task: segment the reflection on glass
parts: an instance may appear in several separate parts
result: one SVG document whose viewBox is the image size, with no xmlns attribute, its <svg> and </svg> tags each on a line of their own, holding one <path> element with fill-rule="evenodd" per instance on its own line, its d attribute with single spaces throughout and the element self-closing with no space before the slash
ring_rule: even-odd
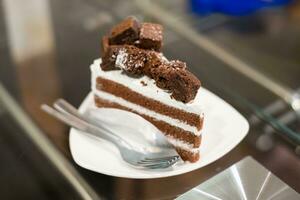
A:
<svg viewBox="0 0 300 200">
<path fill-rule="evenodd" d="M 176 199 L 181 200 L 203 199 L 212 200 L 228 200 L 232 199 L 253 200 L 261 200 L 270 199 L 275 200 L 284 199 L 295 200 L 300 198 L 300 195 L 286 184 L 265 168 L 256 161 L 250 157 L 246 157 L 246 158 L 233 165 L 224 171 L 217 175 L 200 185 L 194 188 Z"/>
</svg>

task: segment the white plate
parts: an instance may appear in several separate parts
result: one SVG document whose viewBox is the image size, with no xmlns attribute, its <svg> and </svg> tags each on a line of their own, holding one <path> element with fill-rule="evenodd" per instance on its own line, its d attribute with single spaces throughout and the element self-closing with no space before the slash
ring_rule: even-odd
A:
<svg viewBox="0 0 300 200">
<path fill-rule="evenodd" d="M 126 164 L 122 159 L 116 147 L 112 144 L 104 140 L 94 138 L 81 133 L 74 129 L 70 129 L 70 148 L 73 158 L 77 164 L 84 168 L 100 173 L 113 176 L 120 177 L 142 179 L 156 178 L 172 176 L 181 174 L 195 170 L 207 165 L 223 156 L 239 144 L 246 135 L 249 129 L 249 125 L 246 119 L 230 105 L 220 98 L 204 88 L 201 88 L 199 92 L 201 96 L 201 102 L 203 106 L 205 115 L 202 142 L 200 149 L 200 160 L 195 163 L 190 163 L 186 162 L 175 167 L 169 171 L 157 171 L 141 170 L 133 168 Z M 90 93 L 83 102 L 79 109 L 80 112 L 84 113 L 93 103 L 93 95 Z"/>
</svg>

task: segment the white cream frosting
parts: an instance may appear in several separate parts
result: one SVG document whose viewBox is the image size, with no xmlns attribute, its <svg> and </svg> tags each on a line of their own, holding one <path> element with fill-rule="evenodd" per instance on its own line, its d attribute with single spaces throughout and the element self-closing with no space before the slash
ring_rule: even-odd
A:
<svg viewBox="0 0 300 200">
<path fill-rule="evenodd" d="M 128 76 L 124 76 L 124 74 L 122 74 L 122 70 L 113 70 L 104 72 L 100 67 L 101 59 L 97 59 L 91 66 L 92 75 L 96 77 L 100 76 L 118 83 L 124 85 L 134 91 L 149 98 L 155 98 L 155 100 L 159 101 L 167 105 L 192 113 L 203 116 L 203 110 L 200 104 L 200 96 L 198 91 L 195 98 L 192 102 L 186 103 L 181 102 L 171 98 L 169 92 L 157 87 L 154 80 L 146 76 L 142 76 L 141 78 L 133 78 Z M 147 84 L 147 86 L 143 86 L 141 82 Z"/>
<path fill-rule="evenodd" d="M 167 137 L 168 140 L 173 146 L 178 147 L 184 150 L 194 153 L 199 153 L 199 148 L 194 148 L 193 145 L 178 139 L 168 136 Z"/>
</svg>

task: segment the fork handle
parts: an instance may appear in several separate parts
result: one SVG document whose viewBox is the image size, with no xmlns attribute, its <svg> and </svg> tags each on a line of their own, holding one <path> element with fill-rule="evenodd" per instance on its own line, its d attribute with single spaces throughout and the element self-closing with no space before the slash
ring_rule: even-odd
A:
<svg viewBox="0 0 300 200">
<path fill-rule="evenodd" d="M 117 137 L 117 138 L 120 136 L 118 136 L 111 131 L 107 128 L 101 125 L 102 124 L 97 124 L 97 125 L 93 123 L 90 119 L 86 117 L 82 114 L 72 105 L 65 100 L 63 99 L 57 99 L 53 105 L 55 109 L 56 108 L 59 111 L 66 114 L 71 115 L 84 121 L 87 123 L 100 128 L 101 130 L 105 130 L 107 132 L 111 135 L 113 135 Z"/>
<path fill-rule="evenodd" d="M 52 116 L 70 126 L 78 130 L 82 131 L 86 133 L 109 141 L 116 145 L 120 151 L 124 148 L 132 148 L 132 146 L 124 140 L 118 136 L 114 134 L 113 134 L 108 130 L 103 130 L 82 120 L 71 114 L 70 113 L 60 112 L 54 109 L 47 105 L 43 104 L 40 108 Z"/>
<path fill-rule="evenodd" d="M 120 137 L 114 133 L 109 129 L 104 126 L 102 126 L 99 124 L 96 125 L 92 123 L 89 119 L 82 114 L 72 105 L 65 100 L 63 99 L 59 99 L 55 101 L 54 106 L 57 110 L 61 112 L 71 116 L 72 117 L 77 118 L 85 123 L 90 126 L 87 127 L 91 129 L 89 129 L 88 132 L 93 133 L 97 136 L 102 133 L 107 135 L 112 138 L 115 139 L 118 144 L 115 145 L 127 146 L 125 147 L 129 148 L 128 147 L 132 148 L 130 144 L 129 144 Z M 97 130 L 92 130 L 95 129 Z"/>
</svg>

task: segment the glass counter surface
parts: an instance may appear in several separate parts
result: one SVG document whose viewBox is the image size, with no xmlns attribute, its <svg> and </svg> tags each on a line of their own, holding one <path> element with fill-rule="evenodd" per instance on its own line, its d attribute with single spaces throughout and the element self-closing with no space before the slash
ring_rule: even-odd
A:
<svg viewBox="0 0 300 200">
<path fill-rule="evenodd" d="M 21 14 L 22 24 L 31 23 L 31 17 L 26 22 L 26 15 L 22 16 L 21 10 L 17 15 L 10 12 L 23 6 L 27 9 L 34 9 L 34 6 L 18 5 L 3 3 L 0 13 L 0 50 L 1 54 L 0 65 L 1 91 L 0 95 L 1 137 L 1 147 L 3 154 L 0 159 L 3 163 L 1 173 L 15 175 L 10 177 L 1 176 L 1 189 L 10 179 L 11 184 L 21 184 L 13 191 L 1 192 L 0 197 L 16 199 L 21 196 L 62 199 L 173 199 L 217 174 L 247 156 L 251 156 L 299 193 L 300 166 L 298 142 L 299 134 L 299 120 L 292 109 L 288 98 L 284 99 L 282 95 L 294 93 L 300 83 L 297 75 L 300 71 L 299 60 L 296 53 L 299 48 L 299 29 L 295 28 L 296 23 L 292 17 L 287 17 L 293 11 L 280 9 L 247 17 L 231 19 L 227 16 L 215 15 L 204 17 L 198 17 L 188 14 L 186 6 L 182 1 L 176 1 L 171 5 L 157 0 L 153 5 L 160 5 L 161 9 L 169 8 L 163 17 L 154 9 L 145 8 L 147 1 L 142 3 L 125 1 L 71 0 L 73 1 L 48 1 L 40 7 L 49 11 L 41 13 L 32 11 L 33 15 L 43 15 L 39 19 L 44 21 L 43 25 L 48 32 L 40 35 L 29 34 L 26 26 L 20 26 L 20 36 L 12 36 L 8 34 L 17 29 L 12 24 Z M 165 26 L 165 41 L 164 52 L 169 57 L 186 61 L 191 70 L 199 77 L 204 86 L 231 104 L 247 118 L 250 124 L 249 134 L 237 147 L 217 161 L 203 168 L 179 176 L 149 180 L 138 180 L 113 177 L 95 173 L 77 166 L 71 158 L 68 142 L 68 128 L 39 110 L 42 103 L 51 104 L 56 98 L 63 97 L 77 107 L 90 90 L 90 77 L 89 66 L 95 58 L 99 58 L 100 37 L 108 31 L 111 26 L 127 15 L 134 15 L 143 20 L 162 22 Z M 279 92 L 270 88 L 241 70 L 213 51 L 209 51 L 210 46 L 199 46 L 197 37 L 188 37 L 196 33 L 215 44 L 226 52 L 251 66 L 255 71 L 271 79 L 279 88 Z M 13 37 L 24 37 L 28 42 L 16 48 Z M 279 23 L 284 22 L 275 35 L 270 24 Z M 35 135 L 44 137 L 33 138 L 27 126 L 35 127 Z M 180 22 L 174 25 L 172 20 L 167 20 L 176 13 Z M 192 34 L 183 34 L 182 29 L 187 26 L 194 28 L 186 32 Z M 20 48 L 32 42 L 36 48 Z M 258 25 L 245 27 L 244 23 Z M 19 117 L 21 112 L 27 120 Z M 274 42 L 274 49 L 268 47 Z M 30 183 L 25 187 L 27 178 Z M 13 168 L 18 165 L 20 169 Z M 280 37 L 280 42 L 275 37 Z M 21 175 L 16 175 L 16 170 Z M 257 23 L 264 19 L 263 23 Z"/>
</svg>

